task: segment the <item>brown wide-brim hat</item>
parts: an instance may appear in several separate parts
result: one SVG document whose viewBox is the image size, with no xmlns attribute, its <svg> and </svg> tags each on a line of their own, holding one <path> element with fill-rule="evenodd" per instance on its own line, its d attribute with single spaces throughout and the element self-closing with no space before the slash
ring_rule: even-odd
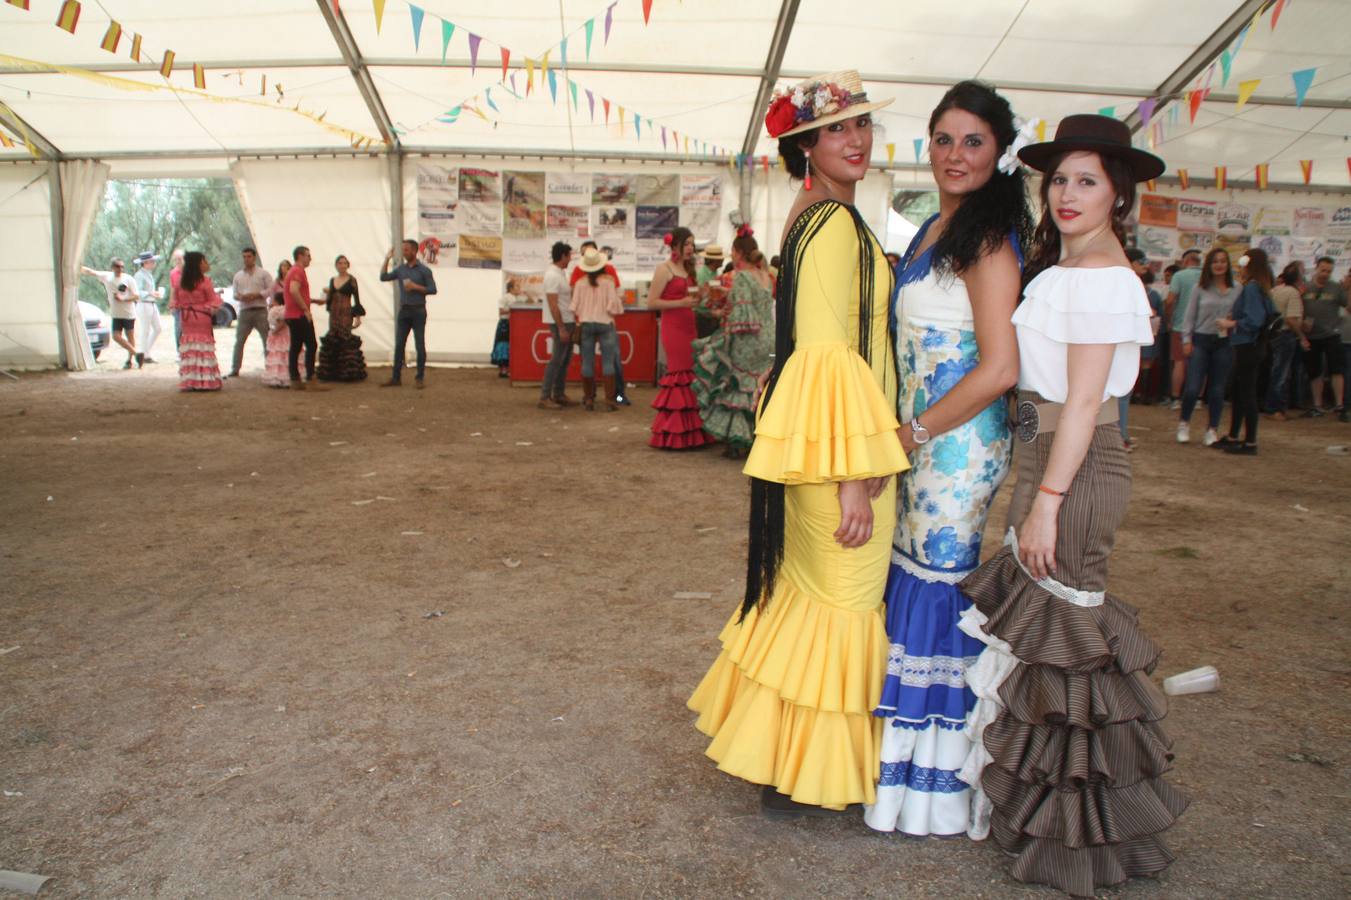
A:
<svg viewBox="0 0 1351 900">
<path fill-rule="evenodd" d="M 859 73 L 855 70 L 843 70 L 836 72 L 814 76 L 789 88 L 776 92 L 772 98 L 766 114 L 765 123 L 770 137 L 775 139 L 798 134 L 836 122 L 858 117 L 888 106 L 894 101 L 890 98 L 872 102 L 864 91 Z M 798 121 L 794 126 L 785 130 L 775 130 L 781 123 L 782 107 L 785 102 L 791 106 Z M 834 103 L 828 103 L 818 115 L 816 111 L 814 101 L 817 90 L 825 88 L 835 95 Z M 805 102 L 802 106 L 792 105 L 792 97 L 799 89 L 803 93 Z M 804 114 L 812 117 L 803 119 Z"/>
<path fill-rule="evenodd" d="M 1078 114 L 1065 117 L 1058 125 L 1054 140 L 1023 147 L 1018 153 L 1019 159 L 1035 170 L 1045 172 L 1054 157 L 1066 152 L 1087 151 L 1116 157 L 1129 163 L 1136 183 L 1159 177 L 1166 170 L 1166 163 L 1159 157 L 1131 145 L 1131 132 L 1126 124 L 1114 118 L 1095 114 Z"/>
</svg>

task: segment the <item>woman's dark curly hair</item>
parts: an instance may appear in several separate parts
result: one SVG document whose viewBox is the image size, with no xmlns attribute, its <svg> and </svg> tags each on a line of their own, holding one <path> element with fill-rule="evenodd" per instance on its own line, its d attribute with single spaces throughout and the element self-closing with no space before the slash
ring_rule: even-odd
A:
<svg viewBox="0 0 1351 900">
<path fill-rule="evenodd" d="M 1011 176 L 996 169 L 984 186 L 965 196 L 933 248 L 933 266 L 936 271 L 960 275 L 984 256 L 997 251 L 1012 234 L 1025 249 L 1033 229 L 1033 220 L 1029 208 L 1025 173 L 1020 166 Z M 949 110 L 958 109 L 978 117 L 989 126 L 996 140 L 998 158 L 1012 144 L 1017 134 L 1013 112 L 1007 100 L 984 82 L 968 80 L 957 84 L 948 90 L 932 112 L 928 128 L 931 141 L 939 119 Z"/>
</svg>

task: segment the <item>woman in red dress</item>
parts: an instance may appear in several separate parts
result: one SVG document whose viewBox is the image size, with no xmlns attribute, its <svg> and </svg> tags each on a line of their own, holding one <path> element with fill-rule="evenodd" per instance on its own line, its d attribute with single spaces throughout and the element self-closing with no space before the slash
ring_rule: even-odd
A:
<svg viewBox="0 0 1351 900">
<path fill-rule="evenodd" d="M 193 251 L 185 255 L 181 277 L 170 306 L 181 315 L 181 340 L 179 348 L 180 391 L 216 391 L 221 389 L 222 384 L 216 356 L 213 327 L 214 312 L 221 306 L 222 301 L 208 275 L 210 266 L 203 254 Z"/>
<path fill-rule="evenodd" d="M 678 226 L 666 239 L 671 249 L 670 258 L 659 265 L 654 272 L 647 297 L 647 307 L 661 312 L 661 337 L 665 358 L 665 372 L 659 383 L 659 391 L 652 404 L 657 413 L 651 428 L 650 446 L 662 449 L 679 450 L 699 447 L 712 441 L 704 432 L 696 396 L 691 388 L 694 379 L 692 342 L 696 336 L 694 308 L 700 301 L 693 264 L 695 242 L 691 230 Z"/>
</svg>

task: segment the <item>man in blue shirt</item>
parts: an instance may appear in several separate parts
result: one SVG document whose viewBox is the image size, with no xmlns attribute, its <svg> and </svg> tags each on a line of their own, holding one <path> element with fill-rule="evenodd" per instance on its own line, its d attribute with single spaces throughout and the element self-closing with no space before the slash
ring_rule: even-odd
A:
<svg viewBox="0 0 1351 900">
<path fill-rule="evenodd" d="M 416 241 L 404 240 L 402 244 L 403 262 L 390 272 L 390 265 L 395 251 L 391 249 L 385 259 L 380 276 L 381 281 L 398 281 L 399 307 L 396 319 L 395 349 L 392 376 L 382 387 L 400 386 L 407 340 L 410 330 L 414 333 L 417 367 L 416 388 L 423 389 L 426 358 L 425 337 L 426 313 L 426 297 L 438 293 L 432 270 L 417 260 L 418 245 Z"/>
</svg>

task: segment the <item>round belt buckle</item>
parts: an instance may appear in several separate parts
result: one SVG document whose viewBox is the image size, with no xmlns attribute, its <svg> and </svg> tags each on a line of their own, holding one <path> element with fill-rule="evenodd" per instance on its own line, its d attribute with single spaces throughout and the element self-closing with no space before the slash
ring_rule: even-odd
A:
<svg viewBox="0 0 1351 900">
<path fill-rule="evenodd" d="M 1016 410 L 1016 420 L 1015 433 L 1018 439 L 1025 443 L 1030 443 L 1036 438 L 1040 425 L 1040 419 L 1036 404 L 1026 400 L 1018 403 Z"/>
</svg>

